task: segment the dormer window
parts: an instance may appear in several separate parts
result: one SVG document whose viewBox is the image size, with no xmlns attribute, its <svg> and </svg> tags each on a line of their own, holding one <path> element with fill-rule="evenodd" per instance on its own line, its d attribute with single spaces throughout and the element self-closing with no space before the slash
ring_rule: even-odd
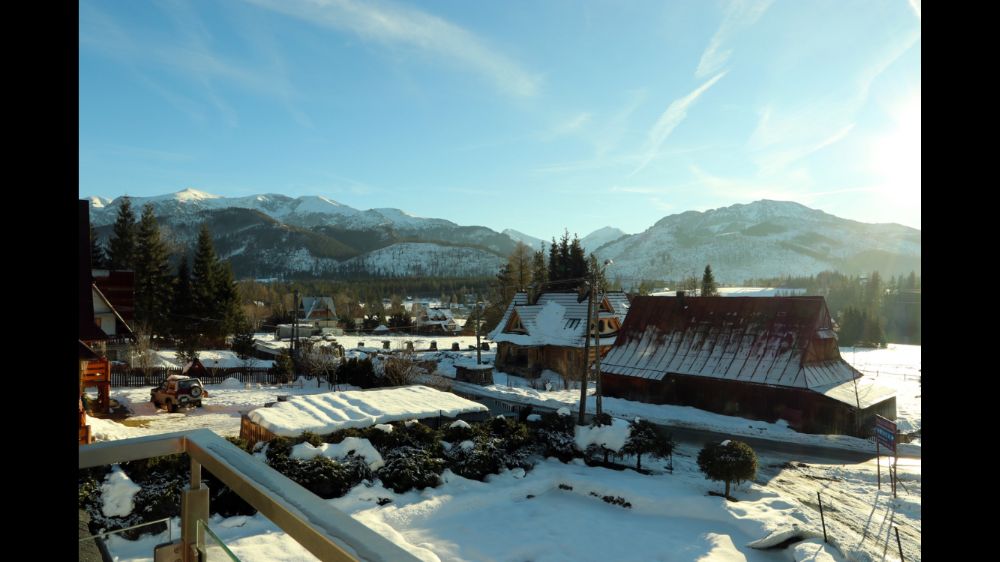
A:
<svg viewBox="0 0 1000 562">
<path fill-rule="evenodd" d="M 509 333 L 527 333 L 527 331 L 524 327 L 519 317 L 516 312 L 514 312 L 505 329 L 504 332 Z"/>
</svg>

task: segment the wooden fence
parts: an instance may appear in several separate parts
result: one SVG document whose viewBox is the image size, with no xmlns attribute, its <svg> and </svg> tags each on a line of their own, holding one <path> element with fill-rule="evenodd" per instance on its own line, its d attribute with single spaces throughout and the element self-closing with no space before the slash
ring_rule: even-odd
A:
<svg viewBox="0 0 1000 562">
<path fill-rule="evenodd" d="M 115 364 L 111 369 L 111 387 L 133 387 L 154 386 L 158 385 L 170 375 L 181 375 L 181 369 L 154 368 L 148 369 L 148 376 L 143 370 Z M 228 378 L 234 378 L 243 383 L 255 383 L 273 385 L 282 382 L 280 376 L 272 373 L 268 368 L 253 368 L 236 367 L 232 368 L 208 368 L 209 375 L 199 377 L 203 384 L 219 384 Z"/>
</svg>

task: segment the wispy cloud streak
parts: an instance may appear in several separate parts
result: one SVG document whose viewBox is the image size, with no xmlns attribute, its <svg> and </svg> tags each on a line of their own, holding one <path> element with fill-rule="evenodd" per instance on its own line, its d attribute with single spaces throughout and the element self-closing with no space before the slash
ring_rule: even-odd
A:
<svg viewBox="0 0 1000 562">
<path fill-rule="evenodd" d="M 631 177 L 643 169 L 659 154 L 661 147 L 666 139 L 679 124 L 686 118 L 688 110 L 702 94 L 710 88 L 727 73 L 723 72 L 716 75 L 687 95 L 672 102 L 660 117 L 649 133 L 641 163 L 630 175 Z"/>
<path fill-rule="evenodd" d="M 358 2 L 351 0 L 245 0 L 261 7 L 333 29 L 351 31 L 365 39 L 390 44 L 400 44 L 419 49 L 458 62 L 487 76 L 505 91 L 520 96 L 531 96 L 538 92 L 540 78 L 529 73 L 512 60 L 492 49 L 476 35 L 446 20 L 419 10 L 390 4 L 385 2 Z"/>
<path fill-rule="evenodd" d="M 718 71 L 727 61 L 732 53 L 732 49 L 725 48 L 732 35 L 740 29 L 751 25 L 757 21 L 774 0 L 735 0 L 726 7 L 724 19 L 703 53 L 695 74 L 696 78 L 702 78 Z"/>
</svg>

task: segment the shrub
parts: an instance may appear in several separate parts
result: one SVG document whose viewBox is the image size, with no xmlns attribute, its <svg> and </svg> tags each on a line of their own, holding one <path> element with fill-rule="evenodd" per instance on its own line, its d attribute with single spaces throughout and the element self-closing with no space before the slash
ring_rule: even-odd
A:
<svg viewBox="0 0 1000 562">
<path fill-rule="evenodd" d="M 477 439 L 471 449 L 465 449 L 459 443 L 455 443 L 445 456 L 448 467 L 455 473 L 466 478 L 482 481 L 487 474 L 497 474 L 505 465 L 505 455 L 500 440 L 487 437 Z"/>
<path fill-rule="evenodd" d="M 372 388 L 378 386 L 378 382 L 376 378 L 373 364 L 371 359 L 366 358 L 364 359 L 352 358 L 341 362 L 336 371 L 336 380 L 362 388 Z"/>
<path fill-rule="evenodd" d="M 444 463 L 442 459 L 433 457 L 428 451 L 410 446 L 402 446 L 384 455 L 385 465 L 378 470 L 377 474 L 385 487 L 393 489 L 396 493 L 403 493 L 415 488 L 419 489 L 436 486 L 440 480 L 440 474 L 444 468 Z"/>
<path fill-rule="evenodd" d="M 467 427 L 465 425 L 453 426 L 449 425 L 441 430 L 441 439 L 450 443 L 456 444 L 466 440 L 470 440 L 474 438 L 475 434 L 475 430 L 471 426 Z"/>
<path fill-rule="evenodd" d="M 552 456 L 565 463 L 579 454 L 575 447 L 574 434 L 574 424 L 571 416 L 560 416 L 555 413 L 544 413 L 535 432 L 535 437 L 542 454 L 547 457 Z"/>
<path fill-rule="evenodd" d="M 699 453 L 697 461 L 700 469 L 711 481 L 725 481 L 725 497 L 730 500 L 730 482 L 735 481 L 737 485 L 746 480 L 750 480 L 755 477 L 758 462 L 756 454 L 750 446 L 740 441 L 729 440 L 722 443 L 706 445 Z"/>
<path fill-rule="evenodd" d="M 303 461 L 292 459 L 283 464 L 283 474 L 294 481 L 323 499 L 329 499 L 343 496 L 355 485 L 360 483 L 361 479 L 356 479 L 356 471 L 351 467 L 323 456 L 318 456 L 312 459 Z"/>
<path fill-rule="evenodd" d="M 641 471 L 641 456 L 645 454 L 661 458 L 671 455 L 675 444 L 670 437 L 662 438 L 658 433 L 655 426 L 650 422 L 636 418 L 631 424 L 631 433 L 622 450 L 626 454 L 635 455 L 637 460 L 636 469 Z"/>
</svg>

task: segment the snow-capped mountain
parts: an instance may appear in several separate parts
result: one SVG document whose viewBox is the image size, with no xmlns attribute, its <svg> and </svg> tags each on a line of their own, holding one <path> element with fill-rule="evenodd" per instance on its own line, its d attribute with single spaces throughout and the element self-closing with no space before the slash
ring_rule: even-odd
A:
<svg viewBox="0 0 1000 562">
<path fill-rule="evenodd" d="M 219 256 L 229 259 L 237 276 L 271 277 L 301 273 L 324 274 L 421 275 L 420 270 L 436 276 L 493 275 L 501 258 L 512 251 L 516 243 L 508 236 L 480 226 L 461 226 L 447 220 L 417 217 L 398 209 L 390 208 L 359 210 L 322 196 L 290 197 L 278 194 L 266 194 L 241 197 L 223 197 L 193 189 L 186 189 L 176 193 L 150 197 L 130 197 L 136 216 L 147 203 L 152 205 L 164 235 L 177 254 L 192 246 L 202 223 L 209 224 Z M 106 242 L 122 202 L 122 197 L 111 200 L 91 197 L 91 218 L 100 239 Z M 393 263 L 389 264 L 385 256 L 393 256 Z"/>
<path fill-rule="evenodd" d="M 535 251 L 540 250 L 545 243 L 545 241 L 527 234 L 509 228 L 502 231 L 502 233 L 506 235 L 515 241 L 521 242 L 528 246 Z"/>
<path fill-rule="evenodd" d="M 580 241 L 583 248 L 588 252 L 593 252 L 605 244 L 615 241 L 623 237 L 629 235 L 620 229 L 608 226 L 597 230 L 587 235 Z"/>
<path fill-rule="evenodd" d="M 844 219 L 792 202 L 763 200 L 702 212 L 690 211 L 665 217 L 644 232 L 623 238 L 600 247 L 596 253 L 601 258 L 615 261 L 607 275 L 624 279 L 680 279 L 693 275 L 700 278 L 705 266 L 710 263 L 717 282 L 739 283 L 751 278 L 812 275 L 825 270 L 835 270 L 846 273 L 859 273 L 879 270 L 884 276 L 920 272 L 921 231 L 896 224 L 867 224 Z"/>
<path fill-rule="evenodd" d="M 175 194 L 131 198 L 137 217 L 146 202 L 152 205 L 166 239 L 176 255 L 192 248 L 201 224 L 209 224 L 219 255 L 230 260 L 237 277 L 278 277 L 299 274 L 334 275 L 416 275 L 449 276 L 492 275 L 520 240 L 536 250 L 544 241 L 507 228 L 502 234 L 482 226 L 462 226 L 444 219 L 416 217 L 393 207 L 358 210 L 322 196 L 289 197 L 278 193 L 226 198 L 189 188 Z M 810 275 L 829 269 L 853 274 L 878 270 L 885 276 L 920 272 L 921 231 L 894 224 L 866 224 L 843 219 L 796 203 L 764 200 L 702 212 L 691 211 L 665 217 L 643 232 L 631 236 L 612 226 L 599 229 L 580 240 L 586 249 L 615 262 L 608 275 L 631 285 L 641 280 L 678 280 L 692 275 L 700 276 L 706 264 L 711 264 L 719 283 L 740 283 L 748 279 L 793 275 Z M 106 243 L 122 201 L 91 197 L 91 218 L 100 240 Z M 561 225 L 554 224 L 545 226 L 556 231 Z"/>
</svg>

